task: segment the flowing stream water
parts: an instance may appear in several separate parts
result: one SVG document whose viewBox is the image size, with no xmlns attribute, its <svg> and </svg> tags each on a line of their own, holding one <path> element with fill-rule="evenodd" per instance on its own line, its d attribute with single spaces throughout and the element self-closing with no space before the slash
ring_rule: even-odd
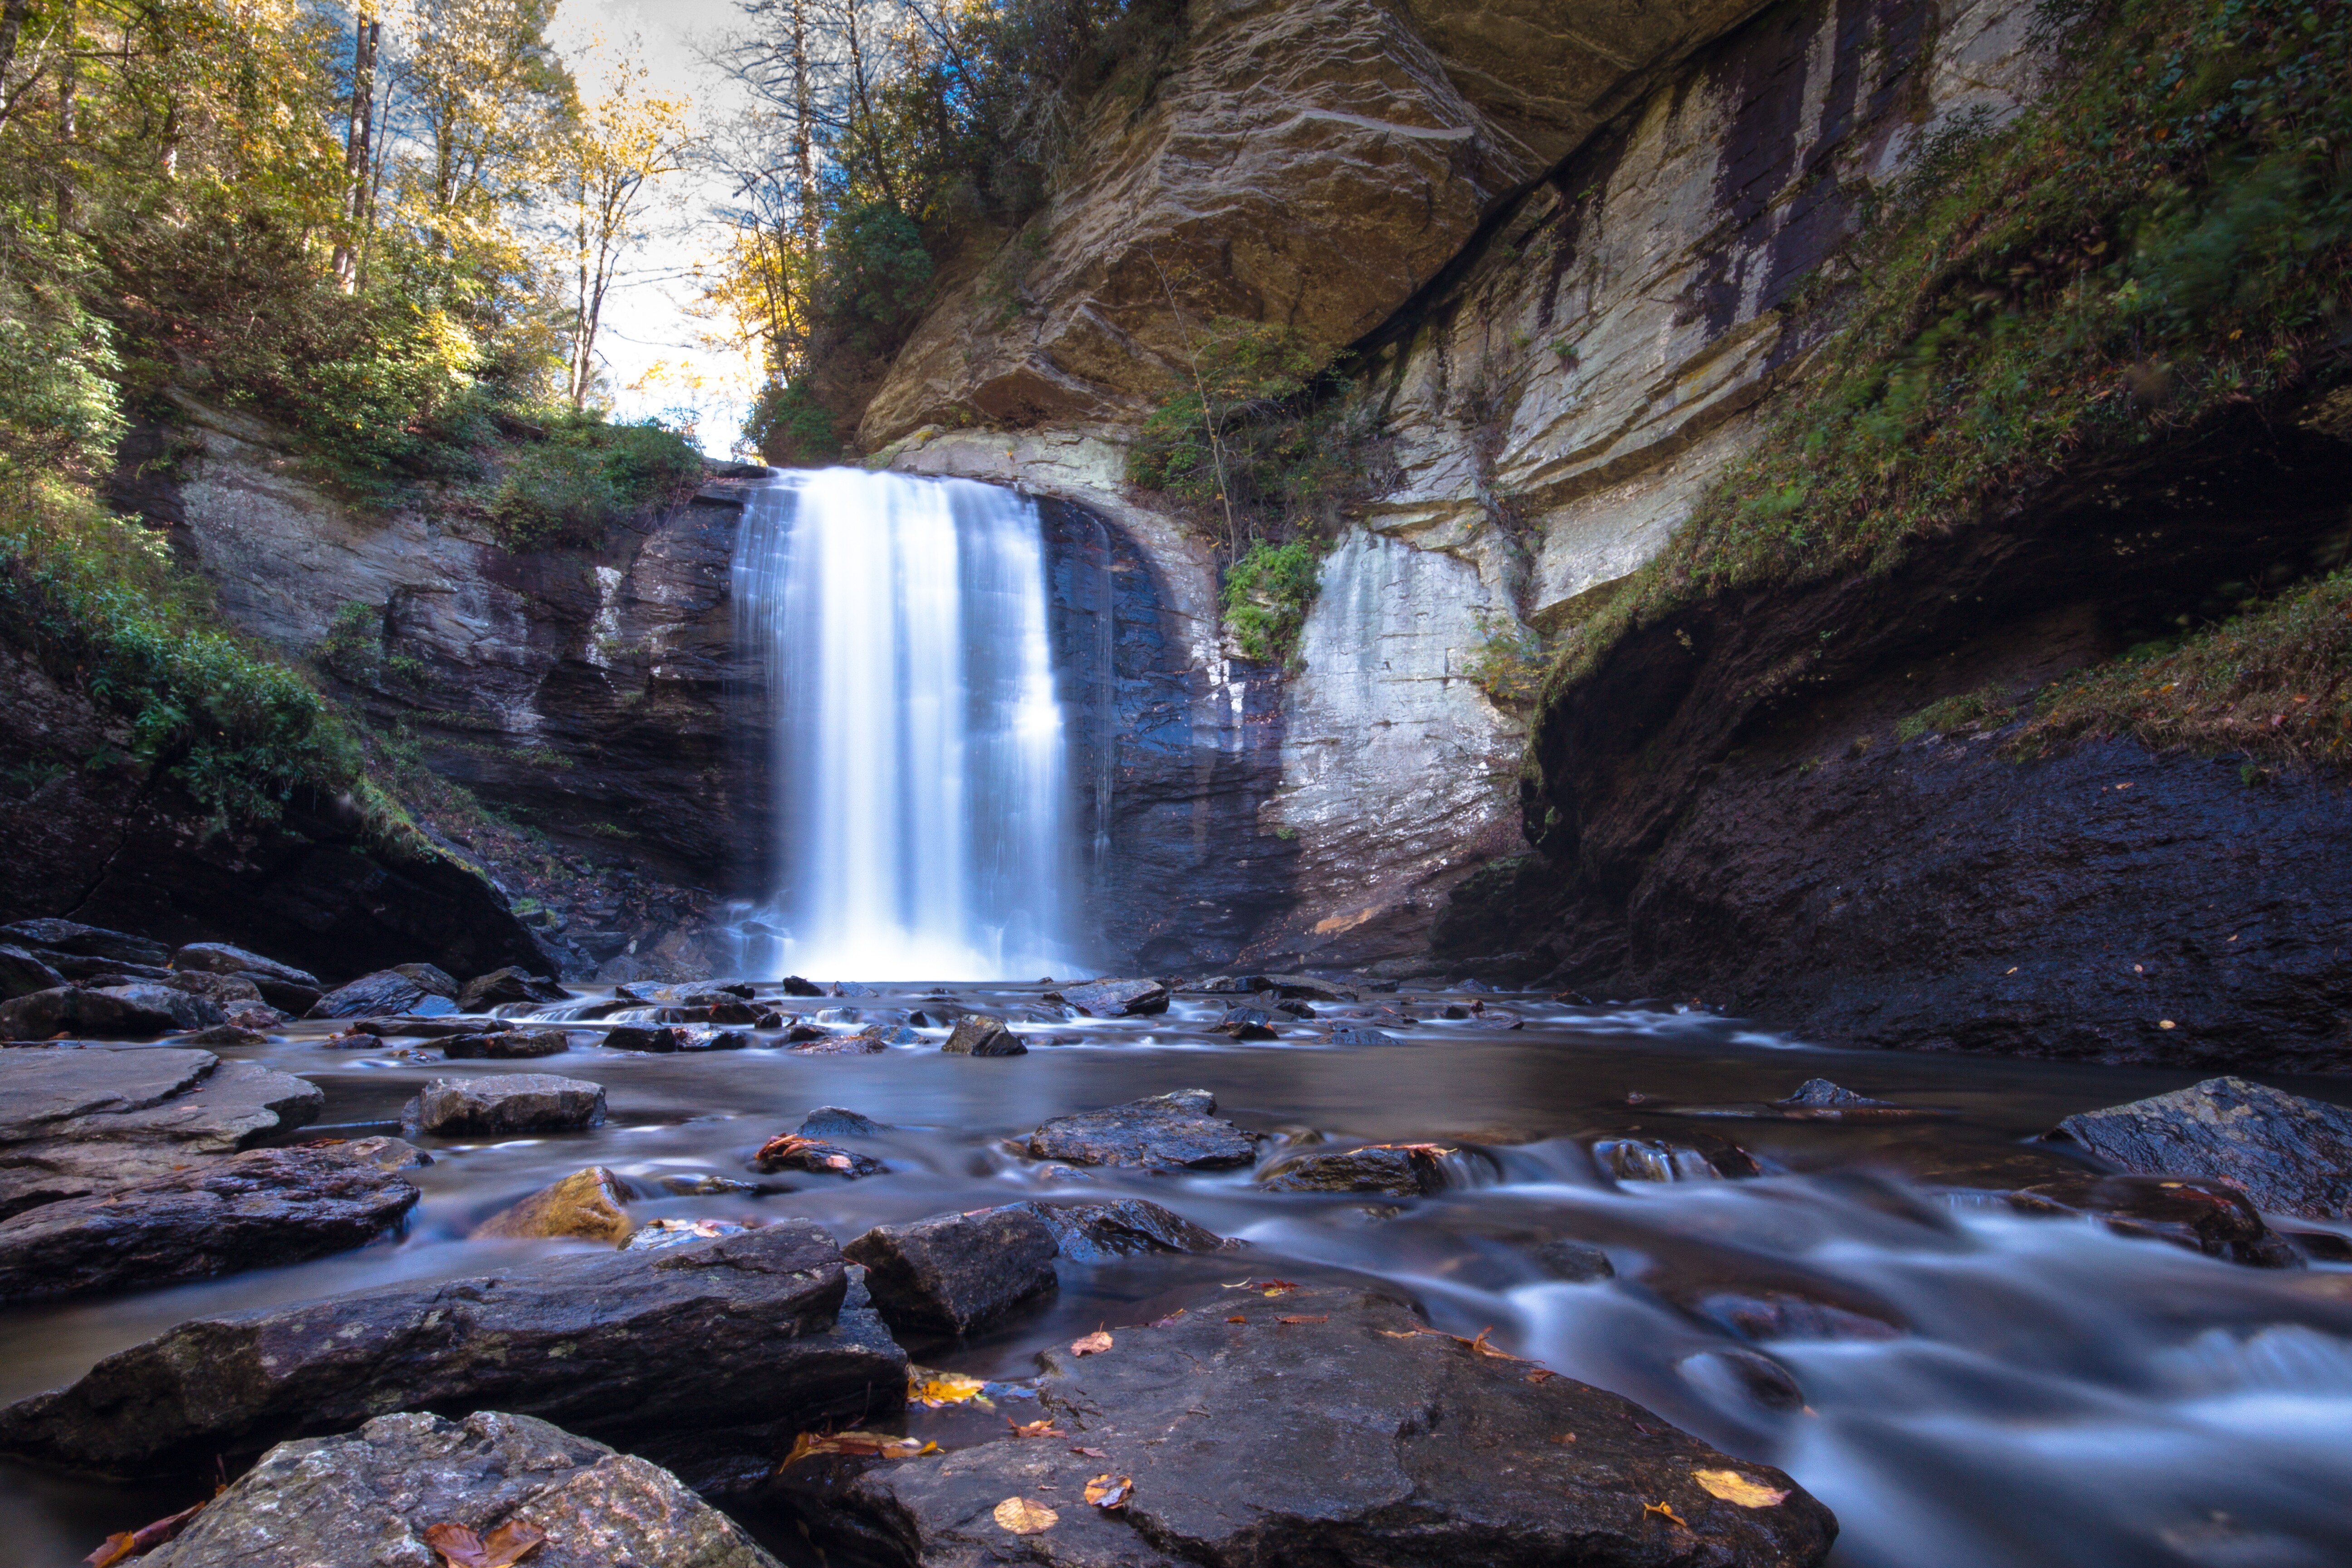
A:
<svg viewBox="0 0 2352 1568">
<path fill-rule="evenodd" d="M 1045 1022 L 1034 986 L 954 988 L 957 1003 L 1012 1016 L 1033 1047 L 1026 1057 L 981 1060 L 940 1053 L 940 1029 L 876 1056 L 804 1056 L 777 1047 L 657 1057 L 597 1048 L 584 1028 L 571 1054 L 526 1064 L 439 1061 L 438 1050 L 327 1051 L 319 1024 L 234 1054 L 305 1075 L 327 1090 L 329 1136 L 387 1130 L 401 1102 L 432 1078 L 527 1067 L 592 1079 L 608 1089 L 611 1121 L 592 1132 L 487 1142 L 433 1142 L 436 1163 L 412 1173 L 426 1195 L 402 1237 L 312 1264 L 117 1298 L 15 1309 L 1 1317 L 0 1399 L 68 1382 L 99 1358 L 194 1315 L 492 1269 L 519 1258 L 584 1245 L 465 1240 L 488 1213 L 587 1163 L 608 1164 L 646 1192 L 636 1216 L 813 1217 L 845 1242 L 872 1225 L 1034 1196 L 1139 1194 L 1253 1246 L 1247 1258 L 1163 1257 L 1063 1268 L 1056 1299 L 931 1363 L 998 1377 L 1032 1372 L 1032 1353 L 1097 1326 L 1138 1323 L 1242 1274 L 1378 1282 L 1423 1304 L 1433 1321 L 1624 1394 L 1736 1455 L 1782 1466 L 1837 1511 L 1844 1567 L 2313 1568 L 2352 1561 L 2352 1269 L 2255 1270 L 2068 1220 L 2019 1217 L 1989 1195 L 2071 1168 L 2066 1155 L 2029 1140 L 2068 1113 L 2180 1086 L 2189 1075 L 2075 1065 L 1802 1049 L 1715 1018 L 1508 999 L 1521 1029 L 1442 1019 L 1435 997 L 1391 997 L 1420 1019 L 1387 1046 L 1329 1047 L 1305 1021 L 1274 1042 L 1234 1046 L 1212 1031 L 1223 999 L 1181 996 L 1160 1018 Z M 1049 1116 L 1197 1085 L 1245 1128 L 1463 1146 L 1459 1187 L 1393 1203 L 1257 1191 L 1246 1174 L 1061 1179 L 1005 1146 Z M 184 1504 L 169 1489 L 126 1491 L 10 1471 L 0 1488 L 0 1560 L 64 1566 L 103 1537 Z M 669 1198 L 659 1178 L 703 1172 L 742 1178 L 759 1143 L 825 1104 L 852 1107 L 895 1129 L 866 1144 L 890 1169 L 858 1182 L 792 1174 L 789 1193 Z M 1626 1100 L 1769 1100 L 1818 1074 L 1870 1095 L 1954 1110 L 1948 1120 L 1896 1125 L 1676 1121 Z M 1736 1138 L 1766 1169 L 1752 1180 L 1613 1181 L 1591 1152 L 1600 1139 L 1691 1137 L 1699 1129 Z M 845 999 L 777 999 L 844 1031 L 940 1001 L 926 986 Z M 1584 1285 L 1550 1281 L 1528 1258 L 1531 1242 L 1561 1236 L 1606 1247 L 1617 1277 Z M 2297 1091 L 2344 1100 L 2340 1080 L 2281 1081 Z M 1785 1309 L 1759 1326 L 1755 1301 Z"/>
<path fill-rule="evenodd" d="M 766 902 L 739 910 L 742 973 L 773 978 L 796 968 L 820 973 L 1007 978 L 1069 968 L 1072 871 L 1063 712 L 1051 660 L 1045 560 L 1035 506 L 1004 487 L 834 468 L 787 474 L 750 492 L 733 567 L 739 642 L 763 666 L 772 716 L 777 842 Z"/>
</svg>

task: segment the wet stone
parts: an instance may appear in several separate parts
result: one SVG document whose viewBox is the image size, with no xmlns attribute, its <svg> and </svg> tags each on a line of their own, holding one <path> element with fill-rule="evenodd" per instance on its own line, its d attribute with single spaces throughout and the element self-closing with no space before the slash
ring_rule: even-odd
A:
<svg viewBox="0 0 2352 1568">
<path fill-rule="evenodd" d="M 444 1055 L 450 1059 L 507 1059 L 540 1058 L 567 1052 L 570 1047 L 569 1035 L 560 1029 L 511 1029 L 488 1032 L 458 1034 L 444 1039 Z"/>
<path fill-rule="evenodd" d="M 499 1021 L 450 1016 L 428 1016 L 399 1015 L 360 1019 L 347 1026 L 348 1032 L 362 1033 L 381 1037 L 443 1038 L 467 1035 L 488 1035 L 509 1027 Z"/>
<path fill-rule="evenodd" d="M 0 1000 L 9 1000 L 41 991 L 65 988 L 67 976 L 24 948 L 0 944 Z"/>
<path fill-rule="evenodd" d="M 898 1332 L 962 1335 L 1002 1318 L 1019 1306 L 1056 1288 L 1053 1261 L 1058 1248 L 1055 1231 L 1025 1205 L 1017 1205 L 968 1214 L 940 1215 L 905 1224 L 874 1227 L 842 1249 L 845 1257 L 866 1267 L 866 1286 L 882 1318 Z"/>
<path fill-rule="evenodd" d="M 1060 1000 L 1088 1016 L 1156 1016 L 1166 1011 L 1171 998 L 1167 987 L 1156 981 L 1146 979 L 1111 979 L 1067 987 L 1060 993 Z"/>
<path fill-rule="evenodd" d="M 877 1034 L 836 1035 L 818 1030 L 814 1037 L 791 1046 L 789 1049 L 796 1055 L 859 1055 L 883 1053 L 889 1047 Z"/>
<path fill-rule="evenodd" d="M 170 963 L 171 950 L 163 944 L 134 935 L 60 919 L 41 918 L 18 921 L 0 927 L 0 940 L 29 948 L 45 949 L 74 956 L 109 960 L 152 968 L 163 968 Z"/>
<path fill-rule="evenodd" d="M 1529 1250 L 1529 1260 L 1549 1279 L 1569 1282 L 1587 1282 L 1614 1278 L 1615 1270 L 1605 1250 L 1591 1244 L 1563 1238 L 1546 1241 Z"/>
<path fill-rule="evenodd" d="M 176 1540 L 138 1560 L 144 1568 L 313 1568 L 319 1564 L 380 1564 L 437 1568 L 442 1560 L 425 1539 L 435 1526 L 458 1524 L 483 1539 L 503 1529 L 544 1538 L 524 1561 L 533 1568 L 776 1568 L 775 1559 L 661 1468 L 526 1416 L 485 1411 L 456 1421 L 424 1414 L 380 1416 L 349 1434 L 279 1445 L 198 1514 Z"/>
<path fill-rule="evenodd" d="M 1269 1011 L 1256 1007 L 1231 1007 L 1214 1026 L 1218 1032 L 1235 1041 L 1268 1040 L 1279 1037 L 1276 1020 Z"/>
<path fill-rule="evenodd" d="M 795 1131 L 800 1137 L 814 1139 L 872 1136 L 885 1131 L 884 1126 L 859 1113 L 841 1107 L 817 1107 L 805 1116 Z"/>
<path fill-rule="evenodd" d="M 1761 1169 L 1746 1152 L 1720 1140 L 1707 1140 L 1702 1144 L 1658 1140 L 1632 1138 L 1598 1141 L 1592 1147 L 1593 1159 L 1604 1175 L 1619 1181 L 1667 1182 L 1744 1178 L 1761 1174 Z"/>
<path fill-rule="evenodd" d="M 765 1142 L 752 1158 L 753 1168 L 764 1173 L 793 1170 L 855 1179 L 883 1173 L 887 1168 L 883 1162 L 868 1155 L 794 1134 L 780 1134 Z"/>
<path fill-rule="evenodd" d="M 768 1189 L 759 1184 L 716 1174 L 665 1174 L 658 1183 L 666 1193 L 679 1196 L 755 1195 Z"/>
<path fill-rule="evenodd" d="M 501 1238 L 576 1237 L 620 1245 L 637 1228 L 624 1209 L 639 1195 L 628 1182 L 606 1167 L 591 1165 L 522 1199 L 486 1219 L 470 1232 L 471 1239 Z"/>
<path fill-rule="evenodd" d="M 1397 1044 L 1395 1038 L 1376 1028 L 1361 1025 L 1339 1024 L 1332 1026 L 1327 1037 L 1329 1044 L 1336 1047 L 1373 1047 Z"/>
<path fill-rule="evenodd" d="M 169 963 L 176 971 L 240 975 L 254 981 L 266 980 L 321 992 L 320 979 L 307 972 L 229 944 L 201 942 L 184 945 L 173 952 Z"/>
<path fill-rule="evenodd" d="M 1027 1143 L 1030 1157 L 1077 1165 L 1097 1165 L 1160 1171 L 1224 1169 L 1253 1164 L 1256 1157 L 1255 1141 L 1229 1121 L 1213 1116 L 1216 1100 L 1208 1090 L 1190 1089 L 1148 1098 L 1101 1110 L 1051 1119 L 1038 1127 Z"/>
<path fill-rule="evenodd" d="M 1341 1152 L 1303 1153 L 1280 1161 L 1260 1175 L 1258 1184 L 1266 1191 L 1353 1194 L 1374 1193 L 1405 1196 L 1425 1195 L 1447 1185 L 1442 1151 L 1424 1145 L 1376 1145 Z"/>
<path fill-rule="evenodd" d="M 2304 1260 L 2285 1240 L 2271 1229 L 2245 1194 L 2215 1182 L 2142 1176 L 2090 1176 L 2039 1184 L 2008 1194 L 2009 1205 L 2026 1214 L 2096 1217 L 2116 1234 L 2158 1240 L 2210 1256 L 2262 1268 L 2300 1268 Z"/>
<path fill-rule="evenodd" d="M 538 1004 L 550 1005 L 570 1001 L 570 993 L 551 977 L 534 974 L 518 967 L 507 966 L 467 981 L 455 997 L 463 1011 L 482 1014 L 500 1005 Z"/>
<path fill-rule="evenodd" d="M 941 1053 L 985 1057 L 1007 1057 L 1026 1054 L 1027 1047 L 1024 1040 L 1006 1027 L 1001 1019 L 975 1013 L 967 1013 L 958 1018 L 950 1037 L 940 1047 Z"/>
<path fill-rule="evenodd" d="M 365 975 L 323 995 L 307 1016 L 316 1019 L 356 1018 L 395 1014 L 442 1015 L 457 1011 L 457 984 L 448 974 L 429 963 L 405 963 Z"/>
<path fill-rule="evenodd" d="M 299 1262 L 362 1245 L 400 1221 L 419 1200 L 418 1189 L 396 1174 L 340 1148 L 262 1149 L 197 1163 L 184 1171 L 87 1196 L 43 1205 L 0 1223 L 0 1301 L 143 1288 Z"/>
<path fill-rule="evenodd" d="M 682 1029 L 669 1026 L 615 1026 L 604 1031 L 604 1043 L 608 1048 L 665 1054 L 674 1053 L 682 1049 L 688 1037 Z"/>
<path fill-rule="evenodd" d="M 2221 1182 L 2246 1194 L 2261 1209 L 2314 1219 L 2352 1218 L 2352 1110 L 2282 1091 L 2236 1077 L 2221 1077 L 2163 1095 L 2066 1118 L 2049 1137 L 2074 1142 L 2109 1163 L 2137 1174 L 2189 1176 Z"/>
<path fill-rule="evenodd" d="M 1899 1337 L 1905 1330 L 1896 1323 L 1845 1307 L 1787 1291 L 1733 1289 L 1705 1294 L 1695 1304 L 1696 1312 L 1747 1340 L 1761 1342 L 1782 1341 L 1883 1341 Z"/>
<path fill-rule="evenodd" d="M 1247 982 L 1250 990 L 1261 993 L 1270 992 L 1281 999 L 1331 1003 L 1353 1002 L 1359 999 L 1358 993 L 1335 984 L 1299 974 L 1271 974 L 1250 977 Z"/>
<path fill-rule="evenodd" d="M 0 1039 L 43 1041 L 61 1034 L 95 1038 L 135 1038 L 225 1022 L 216 1007 L 208 1020 L 182 1019 L 196 1000 L 160 985 L 98 989 L 67 986 L 30 993 L 0 1004 Z"/>
<path fill-rule="evenodd" d="M 1110 1258 L 1156 1253 L 1208 1253 L 1237 1245 L 1159 1205 L 1137 1198 L 1092 1202 L 1030 1202 L 1020 1205 L 1044 1222 L 1055 1236 L 1061 1256 L 1080 1262 L 1096 1262 Z"/>
<path fill-rule="evenodd" d="M 429 1133 L 443 1136 L 493 1135 L 580 1130 L 601 1125 L 605 1116 L 605 1091 L 595 1083 L 543 1074 L 515 1074 L 488 1077 L 435 1080 L 402 1108 L 401 1121 L 404 1134 Z"/>
<path fill-rule="evenodd" d="M 824 994 L 823 988 L 799 975 L 787 975 L 780 983 L 780 988 L 785 995 L 800 997 L 815 997 Z"/>
<path fill-rule="evenodd" d="M 950 1568 L 1014 1560 L 1052 1568 L 1165 1568 L 1198 1563 L 1377 1568 L 1414 1563 L 1538 1568 L 1581 1563 L 1623 1568 L 1801 1568 L 1822 1562 L 1836 1531 L 1831 1513 L 1780 1471 L 1730 1458 L 1622 1398 L 1559 1375 L 1530 1380 L 1528 1363 L 1481 1354 L 1452 1337 L 1429 1333 L 1406 1307 L 1352 1290 L 1317 1289 L 1237 1306 L 1231 1295 L 1205 1295 L 1164 1326 L 1118 1329 L 1113 1350 L 1080 1359 L 1058 1350 L 1042 1356 L 1042 1411 L 1072 1433 L 1069 1445 L 1010 1438 L 870 1469 L 816 1507 L 816 1540 L 902 1542 L 894 1560 Z M 1057 1525 L 1015 1542 L 993 1520 L 997 1504 L 1014 1496 L 1052 1499 Z M 1086 1482 L 1102 1473 L 1134 1478 L 1132 1497 L 1116 1512 L 1083 1504 Z M 1747 1508 L 1711 1494 L 1696 1473 L 1727 1472 L 1762 1504 Z"/>
</svg>

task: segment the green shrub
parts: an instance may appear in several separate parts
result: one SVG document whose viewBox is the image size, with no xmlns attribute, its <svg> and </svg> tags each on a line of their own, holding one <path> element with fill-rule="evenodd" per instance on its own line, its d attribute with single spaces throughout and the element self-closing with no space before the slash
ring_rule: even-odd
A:
<svg viewBox="0 0 2352 1568">
<path fill-rule="evenodd" d="M 803 381 L 765 386 L 744 422 L 744 436 L 768 462 L 782 466 L 806 466 L 830 461 L 841 456 L 843 445 L 835 415 L 823 405 Z"/>
<path fill-rule="evenodd" d="M 1299 538 L 1277 546 L 1259 540 L 1228 570 L 1223 598 L 1226 620 L 1244 658 L 1265 662 L 1286 662 L 1293 653 L 1307 609 L 1311 606 L 1318 585 L 1320 563 L 1312 542 Z"/>
<path fill-rule="evenodd" d="M 1532 707 L 1538 695 L 1549 661 L 1549 653 L 1542 637 L 1519 626 L 1513 617 L 1493 617 L 1482 612 L 1478 618 L 1482 639 L 1474 648 L 1465 673 L 1498 709 L 1522 712 Z"/>
<path fill-rule="evenodd" d="M 1945 734 L 1988 719 L 2005 722 L 2016 710 L 2006 689 L 1997 684 L 1940 700 L 1898 721 L 1894 729 L 1897 741 L 1909 742 L 1929 732 Z"/>
<path fill-rule="evenodd" d="M 702 476 L 702 458 L 678 435 L 652 423 L 614 425 L 590 416 L 551 428 L 544 440 L 523 447 L 512 459 L 491 500 L 490 515 L 502 544 L 518 552 L 601 546 L 610 523 L 673 499 Z"/>
</svg>

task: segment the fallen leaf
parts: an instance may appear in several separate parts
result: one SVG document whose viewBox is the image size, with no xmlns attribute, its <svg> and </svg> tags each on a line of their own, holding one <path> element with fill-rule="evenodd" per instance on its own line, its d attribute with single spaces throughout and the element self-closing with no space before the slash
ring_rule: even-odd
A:
<svg viewBox="0 0 2352 1568">
<path fill-rule="evenodd" d="M 1246 1288 L 1257 1291 L 1269 1298 L 1277 1297 L 1301 1289 L 1296 1282 L 1270 1279 L 1247 1282 Z"/>
<path fill-rule="evenodd" d="M 1131 1478 L 1106 1473 L 1090 1479 L 1086 1485 L 1084 1495 L 1087 1502 L 1107 1511 L 1121 1509 L 1125 1506 L 1131 1493 L 1133 1485 Z"/>
<path fill-rule="evenodd" d="M 1323 1323 L 1328 1321 L 1328 1315 L 1295 1315 L 1279 1316 L 1276 1321 L 1280 1324 L 1292 1325 Z"/>
<path fill-rule="evenodd" d="M 1113 1348 L 1113 1337 L 1107 1331 L 1099 1328 L 1096 1331 L 1072 1342 L 1069 1348 L 1074 1356 L 1082 1357 L 1088 1354 L 1105 1352 Z"/>
<path fill-rule="evenodd" d="M 1168 1314 L 1152 1321 L 1149 1326 L 1155 1328 L 1161 1328 L 1171 1326 L 1185 1315 L 1185 1309 L 1180 1308 Z"/>
<path fill-rule="evenodd" d="M 950 1373 L 929 1372 L 910 1366 L 908 1398 L 931 1408 L 975 1401 L 986 1407 L 993 1408 L 982 1395 L 986 1386 L 985 1381 Z"/>
<path fill-rule="evenodd" d="M 1101 1458 L 1107 1457 L 1106 1451 L 1097 1447 L 1074 1446 L 1069 1452 L 1095 1458 Z"/>
<path fill-rule="evenodd" d="M 1523 1380 L 1528 1384 L 1539 1385 L 1550 1379 L 1559 1375 L 1556 1372 L 1547 1368 L 1538 1367 L 1527 1374 Z"/>
<path fill-rule="evenodd" d="M 434 1525 L 424 1531 L 425 1542 L 441 1556 L 446 1568 L 505 1568 L 530 1553 L 546 1540 L 545 1532 L 533 1526 L 511 1521 L 483 1537 L 466 1526 L 449 1521 Z"/>
<path fill-rule="evenodd" d="M 1248 1321 L 1244 1316 L 1235 1315 L 1227 1317 L 1225 1321 L 1230 1324 L 1244 1324 Z"/>
<path fill-rule="evenodd" d="M 1576 1434 L 1569 1433 L 1549 1439 L 1554 1445 L 1573 1445 L 1577 1440 Z"/>
<path fill-rule="evenodd" d="M 1780 1504 L 1789 1494 L 1788 1489 L 1770 1488 L 1727 1469 L 1693 1471 L 1694 1479 L 1712 1496 L 1745 1508 L 1763 1508 Z"/>
<path fill-rule="evenodd" d="M 812 1456 L 835 1455 L 905 1459 L 938 1451 L 936 1444 L 910 1437 L 890 1437 L 866 1432 L 846 1431 L 827 1435 L 807 1432 L 799 1433 L 780 1470 Z"/>
<path fill-rule="evenodd" d="M 1686 1521 L 1674 1510 L 1670 1505 L 1664 1501 L 1644 1506 L 1644 1513 L 1660 1513 L 1673 1523 L 1686 1530 L 1689 1528 Z"/>
<path fill-rule="evenodd" d="M 1441 1158 L 1451 1155 L 1455 1150 L 1427 1142 L 1389 1143 L 1370 1145 L 1373 1148 L 1404 1152 L 1413 1155 L 1424 1155 L 1433 1158 Z"/>
<path fill-rule="evenodd" d="M 1051 1419 L 1041 1419 L 1024 1424 L 1015 1422 L 1007 1416 L 1008 1426 L 1012 1426 L 1013 1436 L 1021 1438 L 1037 1438 L 1067 1436 L 1066 1431 L 1053 1426 Z"/>
<path fill-rule="evenodd" d="M 1411 1339 L 1420 1337 L 1424 1331 L 1417 1330 L 1396 1331 L 1375 1331 L 1384 1337 L 1402 1339 Z"/>
<path fill-rule="evenodd" d="M 1041 1533 L 1054 1527 L 1058 1521 L 1058 1512 L 1041 1502 L 1015 1496 L 1003 1500 L 994 1509 L 992 1517 L 999 1526 L 1010 1532 L 1024 1535 Z"/>
</svg>

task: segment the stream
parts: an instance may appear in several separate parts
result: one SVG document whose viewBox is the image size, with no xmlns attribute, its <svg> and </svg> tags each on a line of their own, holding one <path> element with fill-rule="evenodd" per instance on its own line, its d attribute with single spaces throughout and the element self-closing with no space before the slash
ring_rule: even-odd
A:
<svg viewBox="0 0 2352 1568">
<path fill-rule="evenodd" d="M 431 1078 L 530 1070 L 592 1079 L 608 1090 L 610 1120 L 594 1131 L 478 1143 L 421 1139 L 437 1163 L 410 1174 L 425 1195 L 401 1235 L 322 1261 L 143 1293 L 7 1310 L 0 1401 L 72 1381 L 100 1358 L 194 1316 L 475 1272 L 583 1243 L 466 1241 L 467 1229 L 505 1205 L 590 1163 L 611 1166 L 646 1193 L 633 1217 L 813 1218 L 845 1242 L 873 1225 L 1046 1195 L 1145 1195 L 1251 1247 L 1247 1254 L 1063 1264 L 1051 1302 L 925 1363 L 997 1378 L 1028 1374 L 1034 1351 L 1247 1277 L 1378 1284 L 1419 1302 L 1433 1321 L 1624 1395 L 1732 1454 L 1784 1468 L 1838 1514 L 1843 1567 L 2316 1568 L 2352 1557 L 2352 1268 L 2255 1270 L 2071 1220 L 2019 1217 L 1991 1194 L 2080 1168 L 2064 1152 L 2029 1141 L 2067 1114 L 2181 1087 L 2195 1075 L 2057 1063 L 1815 1050 L 1712 1016 L 1489 996 L 1525 1020 L 1517 1030 L 1433 1017 L 1438 999 L 1408 988 L 1396 998 L 1422 1019 L 1387 1046 L 1331 1047 L 1306 1023 L 1271 1042 L 1234 1045 L 1211 1030 L 1227 999 L 1181 994 L 1160 1017 L 1031 1023 L 1043 986 L 960 985 L 957 1004 L 1013 1017 L 1031 1053 L 999 1060 L 941 1055 L 938 1031 L 876 1056 L 805 1056 L 777 1048 L 660 1056 L 585 1047 L 538 1062 L 443 1062 L 437 1048 L 324 1049 L 328 1024 L 297 1024 L 268 1045 L 225 1052 L 310 1079 L 329 1096 L 325 1116 L 293 1140 L 394 1131 L 400 1105 Z M 1047 1171 L 1008 1148 L 1047 1117 L 1195 1086 L 1215 1092 L 1220 1116 L 1296 1142 L 1307 1136 L 1444 1142 L 1466 1184 L 1418 1201 L 1257 1192 L 1245 1171 L 1181 1178 Z M 210 1489 L 117 1489 L 10 1469 L 0 1500 L 6 1561 L 65 1568 L 113 1530 L 135 1527 Z M 890 1165 L 867 1180 L 750 1174 L 751 1152 L 822 1104 L 852 1108 L 894 1129 L 859 1145 Z M 1939 1121 L 1858 1123 L 1675 1119 L 1660 1104 L 1774 1100 L 1816 1075 L 1867 1095 L 1953 1112 Z M 1733 1139 L 1765 1168 L 1754 1179 L 1615 1182 L 1601 1175 L 1593 1141 Z M 1529 1241 L 1559 1236 L 1604 1247 L 1616 1278 L 1583 1284 L 1549 1279 L 1527 1257 Z M 801 1014 L 848 1007 L 887 1019 L 934 996 L 921 984 L 845 1000 L 790 998 Z M 661 1178 L 710 1173 L 792 1188 L 759 1195 L 667 1196 Z M 2341 1079 L 2278 1082 L 2332 1101 L 2352 1099 Z M 608 993 L 580 987 L 581 1005 L 511 1016 L 572 1017 Z"/>
</svg>

